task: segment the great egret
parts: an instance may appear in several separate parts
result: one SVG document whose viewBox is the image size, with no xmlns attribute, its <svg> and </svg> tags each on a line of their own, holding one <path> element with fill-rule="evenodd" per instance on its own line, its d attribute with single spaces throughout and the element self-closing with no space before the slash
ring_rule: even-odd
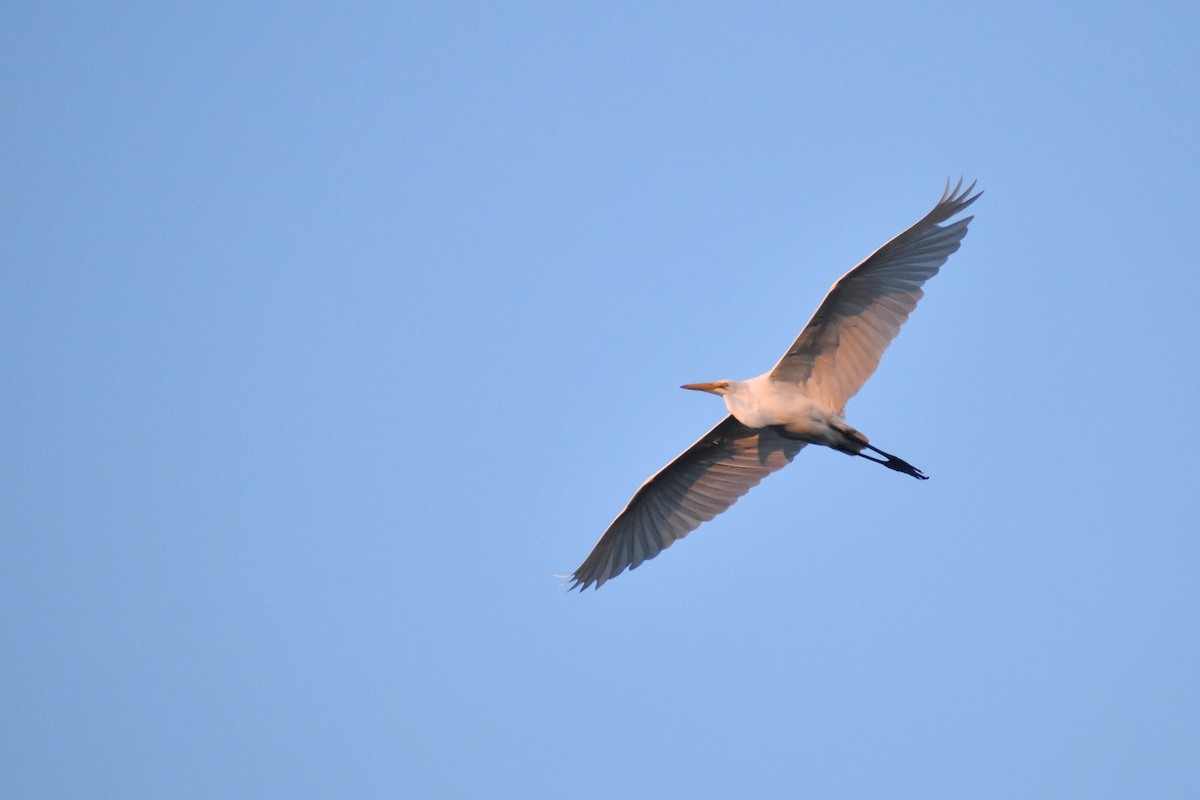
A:
<svg viewBox="0 0 1200 800">
<path fill-rule="evenodd" d="M 681 388 L 710 392 L 722 397 L 730 414 L 677 458 L 645 482 L 611 524 L 574 575 L 571 589 L 599 586 L 627 569 L 635 568 L 726 509 L 769 474 L 782 468 L 809 442 L 868 459 L 923 481 L 927 476 L 907 462 L 868 443 L 868 438 L 844 422 L 844 406 L 876 369 L 881 356 L 923 295 L 921 288 L 959 247 L 973 216 L 939 226 L 975 201 L 974 182 L 963 191 L 961 179 L 952 191 L 948 183 L 941 199 L 930 212 L 839 279 L 788 351 L 770 371 L 745 381 L 728 380 L 688 384 Z"/>
</svg>

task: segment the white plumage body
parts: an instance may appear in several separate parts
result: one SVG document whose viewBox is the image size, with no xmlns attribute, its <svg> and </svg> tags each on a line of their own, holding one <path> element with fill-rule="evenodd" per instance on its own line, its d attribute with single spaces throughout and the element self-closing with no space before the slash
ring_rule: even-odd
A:
<svg viewBox="0 0 1200 800">
<path fill-rule="evenodd" d="M 837 412 L 823 408 L 806 393 L 802 385 L 773 380 L 769 372 L 745 381 L 728 381 L 729 387 L 723 394 L 725 405 L 732 416 L 748 428 L 780 427 L 785 435 L 808 443 L 819 444 L 840 449 L 844 446 L 846 439 L 837 429 L 845 427 L 844 419 Z"/>
</svg>

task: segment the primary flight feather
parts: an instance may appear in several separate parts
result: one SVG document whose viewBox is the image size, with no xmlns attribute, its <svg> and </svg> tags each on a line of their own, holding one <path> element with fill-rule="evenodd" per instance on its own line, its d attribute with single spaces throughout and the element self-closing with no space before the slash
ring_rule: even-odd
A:
<svg viewBox="0 0 1200 800">
<path fill-rule="evenodd" d="M 959 247 L 972 216 L 941 225 L 978 199 L 974 183 L 963 190 L 961 181 L 951 191 L 950 186 L 929 213 L 838 279 L 799 336 L 771 371 L 746 381 L 724 380 L 683 386 L 722 396 L 730 414 L 677 458 L 644 483 L 573 574 L 572 588 L 598 587 L 625 570 L 635 568 L 726 509 L 769 474 L 787 465 L 806 444 L 818 444 L 868 459 L 922 480 L 928 476 L 908 463 L 869 444 L 868 439 L 843 421 L 845 403 L 859 391 L 923 294 L 922 287 Z"/>
</svg>

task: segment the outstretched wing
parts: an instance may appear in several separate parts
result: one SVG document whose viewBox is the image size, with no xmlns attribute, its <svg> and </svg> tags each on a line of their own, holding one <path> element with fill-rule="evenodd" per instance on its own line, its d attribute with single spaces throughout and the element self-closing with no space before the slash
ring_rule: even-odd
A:
<svg viewBox="0 0 1200 800">
<path fill-rule="evenodd" d="M 969 196 L 976 183 L 961 191 L 962 180 L 951 191 L 949 185 L 938 204 L 923 218 L 879 249 L 835 283 L 810 321 L 770 374 L 775 379 L 803 384 L 805 394 L 839 414 L 877 368 L 880 358 L 923 295 L 922 287 L 959 247 L 972 216 L 944 226 L 938 225 L 969 206 L 982 192 Z"/>
<path fill-rule="evenodd" d="M 644 483 L 606 531 L 583 563 L 573 574 L 572 589 L 600 585 L 627 569 L 633 569 L 725 510 L 766 476 L 788 464 L 805 444 L 783 437 L 771 429 L 753 429 L 728 416 L 686 451 Z"/>
</svg>

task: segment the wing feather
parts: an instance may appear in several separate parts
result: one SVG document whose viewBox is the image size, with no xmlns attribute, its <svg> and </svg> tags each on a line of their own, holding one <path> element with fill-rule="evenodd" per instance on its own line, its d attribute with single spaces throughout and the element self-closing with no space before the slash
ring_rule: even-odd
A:
<svg viewBox="0 0 1200 800">
<path fill-rule="evenodd" d="M 751 429 L 729 415 L 686 451 L 644 483 L 602 536 L 582 565 L 574 572 L 572 588 L 586 589 L 593 584 L 597 587 L 627 569 L 635 568 L 727 509 L 767 475 L 783 467 L 792 460 L 805 444 L 781 436 L 771 429 Z"/>
<path fill-rule="evenodd" d="M 876 368 L 882 355 L 923 295 L 922 285 L 939 271 L 950 255 L 958 249 L 972 217 L 967 217 L 944 226 L 940 224 L 975 202 L 974 183 L 963 190 L 961 181 L 951 190 L 949 184 L 939 203 L 923 218 L 877 250 L 834 284 L 819 308 L 771 373 L 774 378 L 803 384 L 806 394 L 841 414 L 847 401 L 857 393 Z"/>
</svg>

